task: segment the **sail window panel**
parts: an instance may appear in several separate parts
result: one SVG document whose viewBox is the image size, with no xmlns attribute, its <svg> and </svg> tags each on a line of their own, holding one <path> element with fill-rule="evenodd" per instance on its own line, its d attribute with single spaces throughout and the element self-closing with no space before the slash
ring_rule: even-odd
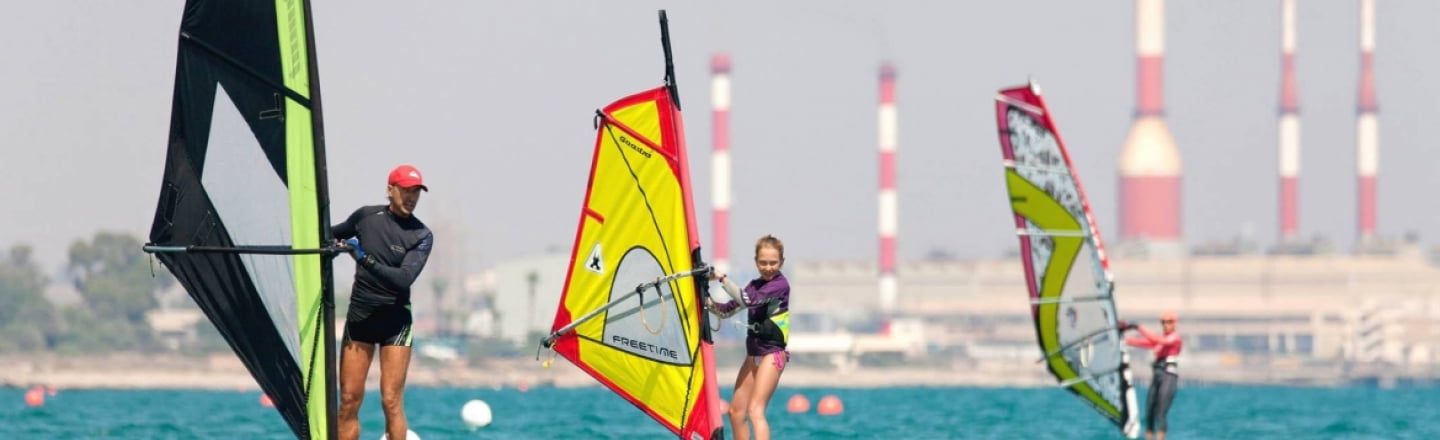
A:
<svg viewBox="0 0 1440 440">
<path fill-rule="evenodd" d="M 231 241 L 237 245 L 290 245 L 292 241 L 289 195 L 286 185 L 276 173 L 252 131 L 222 86 L 217 86 L 208 148 L 205 155 L 201 181 L 219 217 L 223 219 Z M 253 323 L 253 325 L 274 325 L 284 341 L 288 353 L 300 364 L 298 318 L 295 304 L 293 256 L 242 254 L 241 259 L 271 318 L 271 323 Z"/>
<path fill-rule="evenodd" d="M 683 321 L 671 288 L 670 283 L 663 283 L 656 289 L 648 289 L 635 300 L 626 302 L 611 309 L 607 316 L 603 340 L 605 344 L 628 353 L 668 364 L 689 365 L 693 363 Z M 609 300 L 612 301 L 635 290 L 635 286 L 667 275 L 651 252 L 638 247 L 631 250 L 621 259 Z"/>
</svg>

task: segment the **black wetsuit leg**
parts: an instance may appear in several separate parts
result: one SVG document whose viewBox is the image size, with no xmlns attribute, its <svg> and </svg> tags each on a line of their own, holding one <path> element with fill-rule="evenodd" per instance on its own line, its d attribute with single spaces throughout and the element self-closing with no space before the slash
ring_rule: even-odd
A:
<svg viewBox="0 0 1440 440">
<path fill-rule="evenodd" d="M 357 306 L 358 303 L 352 302 L 351 312 L 350 316 L 358 318 L 353 320 L 347 319 L 344 331 L 344 339 L 349 340 L 377 344 L 384 346 L 399 346 L 408 347 L 413 345 L 413 319 L 410 307 L 391 304 L 370 308 Z"/>
<path fill-rule="evenodd" d="M 1167 431 L 1168 424 L 1167 415 L 1174 398 L 1178 390 L 1178 375 L 1165 372 L 1161 369 L 1156 369 L 1148 395 L 1147 402 L 1147 418 L 1146 422 L 1147 430 L 1162 432 Z"/>
</svg>

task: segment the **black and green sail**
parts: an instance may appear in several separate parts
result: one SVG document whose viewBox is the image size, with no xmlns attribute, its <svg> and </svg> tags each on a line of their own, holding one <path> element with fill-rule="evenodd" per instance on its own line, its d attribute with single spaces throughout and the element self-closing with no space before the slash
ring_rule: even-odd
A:
<svg viewBox="0 0 1440 440">
<path fill-rule="evenodd" d="M 318 75 L 309 2 L 301 0 L 243 1 L 186 0 L 181 22 L 167 157 L 157 209 L 146 250 L 154 253 L 174 274 L 259 383 L 298 438 L 334 439 L 336 395 L 332 274 L 327 185 Z"/>
</svg>

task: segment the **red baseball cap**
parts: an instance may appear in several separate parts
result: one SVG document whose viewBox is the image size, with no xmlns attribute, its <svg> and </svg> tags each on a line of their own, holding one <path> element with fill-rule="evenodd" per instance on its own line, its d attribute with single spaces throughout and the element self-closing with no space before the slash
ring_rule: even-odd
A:
<svg viewBox="0 0 1440 440">
<path fill-rule="evenodd" d="M 423 183 L 423 177 L 417 168 L 407 164 L 397 166 L 397 167 L 390 172 L 388 180 L 389 184 L 407 188 L 418 186 L 423 190 L 428 192 L 428 188 Z"/>
</svg>

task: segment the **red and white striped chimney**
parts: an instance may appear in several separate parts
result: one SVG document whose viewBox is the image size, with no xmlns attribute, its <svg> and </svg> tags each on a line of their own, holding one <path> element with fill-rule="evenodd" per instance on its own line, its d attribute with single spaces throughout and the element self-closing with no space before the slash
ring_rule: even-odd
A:
<svg viewBox="0 0 1440 440">
<path fill-rule="evenodd" d="M 728 235 L 729 213 L 731 202 L 731 190 L 730 186 L 731 164 L 729 149 L 729 111 L 731 100 L 730 77 L 731 61 L 726 53 L 716 53 L 712 59 L 712 135 L 713 139 L 712 174 L 712 204 L 713 238 L 712 243 L 714 260 L 713 265 L 723 273 L 729 273 L 729 239 Z"/>
<path fill-rule="evenodd" d="M 1285 242 L 1296 240 L 1298 233 L 1298 178 L 1300 166 L 1300 124 L 1298 98 L 1295 69 L 1296 28 L 1295 23 L 1295 0 L 1282 0 L 1282 78 L 1279 108 L 1279 163 L 1280 185 L 1280 241 Z"/>
<path fill-rule="evenodd" d="M 878 222 L 880 238 L 879 255 L 879 282 L 880 304 L 882 311 L 889 312 L 894 310 L 898 294 L 898 283 L 895 272 L 896 244 L 896 235 L 898 227 L 897 200 L 895 189 L 895 154 L 897 146 L 897 112 L 895 104 L 895 69 L 891 63 L 885 62 L 881 65 L 879 75 L 880 97 L 878 116 L 878 126 L 880 170 L 880 187 L 878 195 Z"/>
<path fill-rule="evenodd" d="M 1145 243 L 1152 254 L 1176 254 L 1181 252 L 1181 161 L 1179 152 L 1164 116 L 1163 94 L 1164 0 L 1136 0 L 1137 102 L 1136 113 L 1120 158 L 1120 234 L 1122 241 Z"/>
<path fill-rule="evenodd" d="M 1376 197 L 1379 137 L 1377 112 L 1378 110 L 1373 69 L 1373 52 L 1375 44 L 1375 8 L 1374 0 L 1361 0 L 1361 23 L 1360 30 L 1361 66 L 1357 115 L 1357 164 L 1358 186 L 1358 227 L 1359 238 L 1362 245 L 1374 240 L 1376 231 L 1377 201 Z"/>
</svg>

